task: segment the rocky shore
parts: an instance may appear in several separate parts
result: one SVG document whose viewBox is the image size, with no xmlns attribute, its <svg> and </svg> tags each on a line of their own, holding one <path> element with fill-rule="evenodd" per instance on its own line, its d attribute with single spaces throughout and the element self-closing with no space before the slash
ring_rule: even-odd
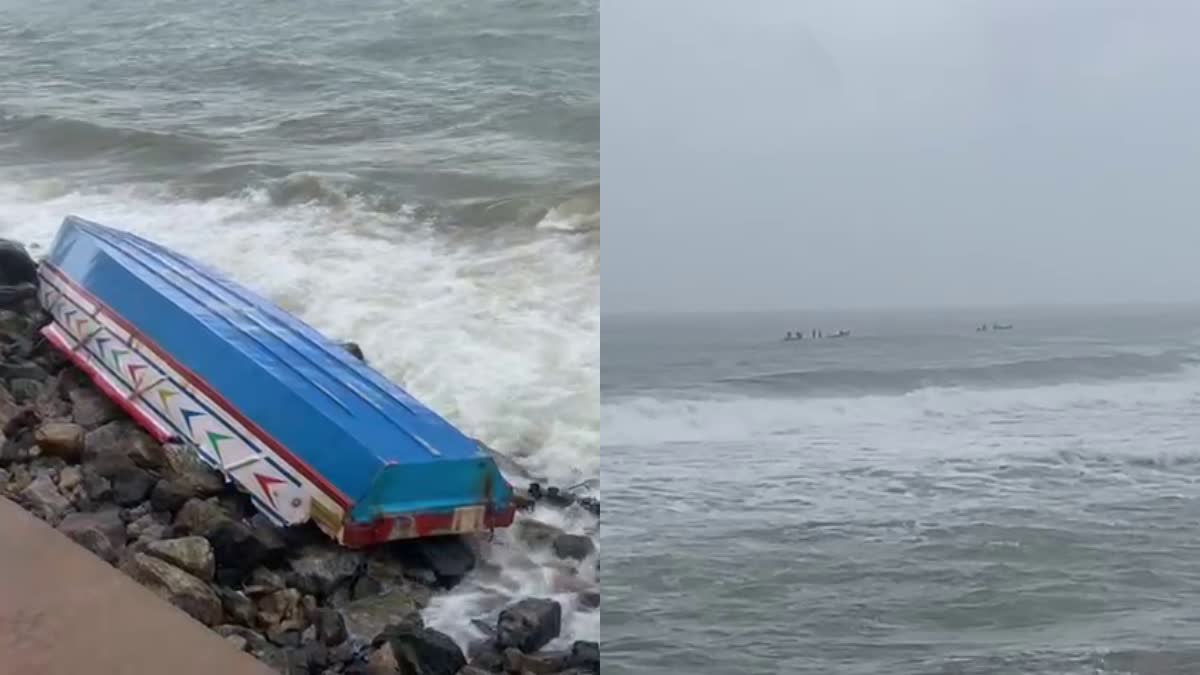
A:
<svg viewBox="0 0 1200 675">
<path fill-rule="evenodd" d="M 249 501 L 180 446 L 157 443 L 39 336 L 38 329 L 49 320 L 36 303 L 36 265 L 18 244 L 0 241 L 0 492 L 246 652 L 285 674 L 441 675 L 599 673 L 599 644 L 579 641 L 556 651 L 545 649 L 560 636 L 564 608 L 552 598 L 526 598 L 502 608 L 493 622 L 475 624 L 485 637 L 464 650 L 449 636 L 424 625 L 421 612 L 435 595 L 453 587 L 479 563 L 479 542 L 464 537 L 393 543 L 364 551 L 345 550 L 311 527 L 276 529 L 254 510 Z M 514 526 L 514 536 L 529 546 L 554 552 L 570 575 L 574 564 L 595 554 L 593 541 L 523 516 Z M 598 504 L 549 499 L 537 491 L 528 498 L 563 508 L 598 509 Z M 599 593 L 588 590 L 577 595 L 578 610 L 599 611 Z M 87 579 L 65 579 L 63 583 L 87 584 Z"/>
</svg>

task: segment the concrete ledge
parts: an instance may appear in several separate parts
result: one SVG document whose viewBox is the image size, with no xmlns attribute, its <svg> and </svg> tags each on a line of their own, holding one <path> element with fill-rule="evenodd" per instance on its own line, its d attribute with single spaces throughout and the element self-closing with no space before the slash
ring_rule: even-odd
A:
<svg viewBox="0 0 1200 675">
<path fill-rule="evenodd" d="M 0 675 L 139 675 L 150 673 L 169 675 L 271 675 L 274 671 L 247 654 L 240 652 L 219 636 L 6 499 L 0 498 Z"/>
</svg>

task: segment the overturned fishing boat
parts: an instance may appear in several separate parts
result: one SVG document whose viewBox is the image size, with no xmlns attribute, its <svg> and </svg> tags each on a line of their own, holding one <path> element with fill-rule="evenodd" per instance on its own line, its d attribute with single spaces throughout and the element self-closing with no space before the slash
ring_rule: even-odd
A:
<svg viewBox="0 0 1200 675">
<path fill-rule="evenodd" d="M 140 237 L 71 216 L 63 222 L 49 254 L 39 267 L 39 300 L 52 319 L 42 333 L 159 441 L 181 443 L 251 497 L 257 508 L 281 527 L 310 521 L 345 546 L 359 547 L 391 540 L 485 531 L 513 523 L 515 495 L 490 455 L 479 444 L 344 349 L 288 313 L 204 265 Z"/>
</svg>

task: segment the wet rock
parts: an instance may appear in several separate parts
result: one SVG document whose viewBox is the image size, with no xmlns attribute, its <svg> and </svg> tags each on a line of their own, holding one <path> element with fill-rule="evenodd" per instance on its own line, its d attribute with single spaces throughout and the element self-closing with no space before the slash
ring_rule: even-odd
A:
<svg viewBox="0 0 1200 675">
<path fill-rule="evenodd" d="M 303 548 L 289 564 L 296 577 L 297 584 L 302 590 L 320 597 L 325 597 L 341 586 L 349 586 L 364 566 L 364 553 L 341 548 L 331 544 L 314 544 Z"/>
<path fill-rule="evenodd" d="M 59 490 L 68 495 L 82 484 L 83 476 L 82 469 L 76 466 L 66 466 L 59 472 L 58 483 Z"/>
<path fill-rule="evenodd" d="M 307 672 L 319 673 L 330 663 L 328 647 L 320 642 L 309 642 L 304 644 L 299 651 L 304 656 L 303 661 L 307 668 Z"/>
<path fill-rule="evenodd" d="M 472 646 L 470 657 L 470 665 L 486 672 L 502 672 L 505 666 L 505 662 L 503 653 L 493 640 L 486 640 Z"/>
<path fill-rule="evenodd" d="M 121 416 L 121 412 L 118 406 L 100 392 L 90 387 L 80 387 L 72 389 L 69 393 L 72 410 L 72 418 L 79 424 L 88 429 L 94 429 Z M 44 371 L 39 379 L 46 379 Z"/>
<path fill-rule="evenodd" d="M 163 560 L 183 570 L 204 581 L 212 581 L 215 570 L 215 561 L 210 543 L 202 537 L 196 536 L 178 538 L 151 542 L 144 547 L 145 553 Z"/>
<path fill-rule="evenodd" d="M 365 356 L 360 346 L 356 343 L 352 341 L 346 341 L 341 343 L 342 347 L 356 358 L 361 361 L 365 362 Z"/>
<path fill-rule="evenodd" d="M 391 645 L 385 642 L 373 650 L 368 657 L 365 669 L 363 669 L 364 675 L 399 675 L 400 671 L 400 666 L 395 653 Z"/>
<path fill-rule="evenodd" d="M 34 514 L 52 525 L 56 525 L 71 508 L 71 502 L 61 494 L 51 477 L 46 474 L 38 476 L 19 492 L 21 499 Z"/>
<path fill-rule="evenodd" d="M 599 608 L 601 603 L 601 597 L 599 591 L 584 591 L 577 594 L 576 599 L 577 605 L 580 609 L 589 610 L 593 610 Z"/>
<path fill-rule="evenodd" d="M 582 560 L 595 552 L 595 545 L 589 537 L 564 533 L 559 535 L 554 539 L 552 547 L 556 555 L 560 558 L 567 559 Z"/>
<path fill-rule="evenodd" d="M 235 634 L 223 638 L 234 647 L 238 652 L 244 652 L 248 650 L 248 642 L 244 637 Z"/>
<path fill-rule="evenodd" d="M 82 426 L 68 422 L 47 422 L 38 427 L 34 435 L 34 441 L 45 455 L 55 456 L 71 462 L 79 461 L 84 445 L 84 436 L 85 432 Z"/>
<path fill-rule="evenodd" d="M 436 630 L 405 625 L 390 626 L 372 643 L 381 646 L 385 644 L 391 647 L 392 655 L 398 672 L 416 675 L 455 675 L 466 663 L 466 659 L 457 645 L 450 637 Z"/>
<path fill-rule="evenodd" d="M 139 516 L 127 525 L 126 530 L 129 539 L 146 543 L 161 540 L 167 535 L 169 524 L 162 516 L 152 513 L 146 513 Z"/>
<path fill-rule="evenodd" d="M 597 674 L 600 672 L 600 651 L 598 643 L 587 641 L 576 641 L 573 644 L 566 664 L 570 667 Z"/>
<path fill-rule="evenodd" d="M 372 576 L 365 575 L 360 577 L 354 582 L 350 597 L 353 601 L 376 596 L 383 592 L 384 588 L 381 582 Z"/>
<path fill-rule="evenodd" d="M 560 536 L 565 534 L 563 530 L 547 523 L 529 518 L 519 520 L 513 524 L 512 531 L 515 537 L 529 546 L 535 548 L 548 547 Z"/>
<path fill-rule="evenodd" d="M 9 286 L 15 286 L 21 284 L 34 284 L 38 283 L 37 272 L 37 266 L 24 246 L 18 242 L 7 239 L 0 239 L 0 285 Z"/>
<path fill-rule="evenodd" d="M 352 641 L 347 640 L 339 644 L 328 649 L 328 653 L 329 663 L 332 665 L 349 663 L 355 659 L 356 653 L 356 649 Z"/>
<path fill-rule="evenodd" d="M 336 610 L 324 608 L 317 610 L 311 620 L 316 628 L 317 638 L 325 645 L 333 646 L 341 643 L 347 639 L 348 635 L 345 621 L 341 614 Z"/>
<path fill-rule="evenodd" d="M 452 588 L 468 573 L 475 567 L 476 559 L 474 552 L 464 538 L 456 536 L 447 536 L 418 540 L 411 543 L 416 553 L 433 572 L 439 584 L 445 588 Z"/>
<path fill-rule="evenodd" d="M 525 652 L 536 652 L 559 635 L 561 630 L 562 608 L 558 603 L 552 600 L 539 598 L 526 598 L 501 611 L 497 625 L 497 644 L 503 648 L 514 647 Z"/>
<path fill-rule="evenodd" d="M 559 672 L 567 666 L 568 660 L 568 654 L 564 652 L 541 652 L 534 654 L 526 654 L 515 648 L 509 648 L 504 653 L 504 667 L 507 672 L 535 675 L 551 675 Z"/>
<path fill-rule="evenodd" d="M 249 597 L 242 592 L 217 586 L 216 591 L 221 600 L 226 617 L 230 620 L 244 626 L 251 627 L 256 626 L 257 612 L 255 604 Z"/>
<path fill-rule="evenodd" d="M 353 635 L 367 638 L 380 634 L 390 625 L 400 624 L 423 627 L 421 616 L 421 606 L 418 601 L 402 589 L 394 589 L 387 593 L 344 604 L 340 608 L 348 632 Z"/>
<path fill-rule="evenodd" d="M 141 553 L 134 553 L 122 560 L 120 567 L 124 572 L 199 621 L 210 626 L 221 624 L 223 617 L 223 611 L 220 598 L 203 581 L 160 559 Z"/>
</svg>

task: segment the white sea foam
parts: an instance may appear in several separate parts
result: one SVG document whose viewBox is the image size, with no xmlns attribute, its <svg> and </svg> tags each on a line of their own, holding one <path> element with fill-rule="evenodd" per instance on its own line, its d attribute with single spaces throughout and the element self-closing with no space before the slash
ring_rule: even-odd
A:
<svg viewBox="0 0 1200 675">
<path fill-rule="evenodd" d="M 345 206 L 295 205 L 277 207 L 262 193 L 203 201 L 171 200 L 151 190 L 75 192 L 57 183 L 0 183 L 0 236 L 16 239 L 45 251 L 64 215 L 73 214 L 139 233 L 212 265 L 272 299 L 331 337 L 358 341 L 371 364 L 460 427 L 517 461 L 529 475 L 561 485 L 598 477 L 598 249 L 578 240 L 517 228 L 469 236 L 443 234 L 403 213 L 384 215 L 349 201 Z M 463 640 L 471 637 L 466 618 L 492 616 L 494 606 L 527 593 L 569 595 L 555 590 L 556 573 L 543 555 L 527 552 L 501 534 L 493 550 L 502 570 L 497 581 L 481 573 L 432 607 L 426 619 Z M 598 613 L 576 614 L 568 604 L 564 636 L 598 640 Z"/>
</svg>

